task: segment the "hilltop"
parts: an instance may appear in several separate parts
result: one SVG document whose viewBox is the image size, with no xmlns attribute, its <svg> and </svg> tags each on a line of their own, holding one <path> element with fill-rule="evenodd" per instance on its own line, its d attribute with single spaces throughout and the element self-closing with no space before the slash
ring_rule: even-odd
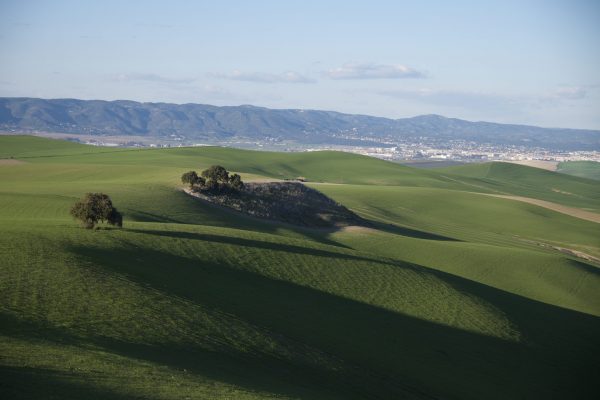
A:
<svg viewBox="0 0 600 400">
<path fill-rule="evenodd" d="M 198 104 L 143 103 L 122 100 L 112 101 L 65 99 L 13 98 L 0 98 L 0 131 L 28 133 L 43 132 L 89 135 L 111 135 L 177 139 L 215 144 L 227 140 L 268 140 L 276 142 L 287 141 L 303 144 L 338 144 L 368 146 L 384 139 L 388 144 L 396 140 L 418 140 L 423 137 L 445 140 L 459 140 L 500 145 L 512 145 L 563 150 L 595 150 L 600 148 L 600 131 L 590 130 L 551 128 L 483 122 L 473 122 L 436 115 L 426 115 L 410 118 L 394 119 L 316 110 L 286 109 L 271 109 L 247 105 L 222 107 Z"/>
</svg>

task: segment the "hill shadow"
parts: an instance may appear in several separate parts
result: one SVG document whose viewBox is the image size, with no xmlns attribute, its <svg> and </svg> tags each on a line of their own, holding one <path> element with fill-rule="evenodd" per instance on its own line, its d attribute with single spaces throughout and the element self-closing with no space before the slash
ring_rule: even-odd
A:
<svg viewBox="0 0 600 400">
<path fill-rule="evenodd" d="M 101 399 L 124 400 L 131 399 L 131 396 L 97 386 L 77 375 L 59 372 L 50 369 L 29 367 L 7 366 L 0 366 L 0 393 L 4 398 L 13 400 L 48 399 L 74 400 L 89 399 Z"/>
<path fill-rule="evenodd" d="M 596 264 L 597 266 L 591 265 L 581 261 L 573 259 L 569 259 L 569 263 L 575 268 L 579 269 L 585 272 L 600 276 L 600 265 Z"/>
<path fill-rule="evenodd" d="M 367 257 L 307 247 L 290 244 L 256 240 L 252 239 L 213 234 L 175 231 L 124 228 L 129 232 L 164 237 L 195 240 L 219 243 L 252 248 L 277 251 L 296 254 L 332 258 L 363 261 L 389 265 L 394 265 L 384 261 Z"/>
<path fill-rule="evenodd" d="M 256 217 L 191 196 L 182 191 L 178 191 L 176 195 L 181 196 L 183 200 L 191 202 L 198 210 L 198 216 L 210 215 L 210 218 L 202 218 L 201 224 L 210 226 L 223 227 L 274 234 L 279 234 L 281 229 L 287 230 L 305 238 L 323 244 L 350 249 L 352 248 L 327 237 L 330 234 L 344 228 L 346 226 L 337 226 L 326 228 L 312 228 L 288 223 L 276 220 Z M 450 241 L 461 241 L 454 238 L 388 223 L 367 219 L 356 215 L 358 225 L 397 235 L 427 240 Z M 152 212 L 137 210 L 130 210 L 127 215 L 133 216 L 135 220 L 143 222 L 157 222 L 187 224 L 194 222 L 184 218 L 169 217 Z"/>
<path fill-rule="evenodd" d="M 2 398 L 17 399 L 69 399 L 78 400 L 83 398 L 88 399 L 106 399 L 123 400 L 131 398 L 118 392 L 94 384 L 88 379 L 72 368 L 63 370 L 59 370 L 40 367 L 9 365 L 3 365 L 0 358 L 0 394 Z M 86 346 L 90 343 L 89 339 L 71 333 L 63 327 L 55 327 L 47 321 L 36 321 L 20 318 L 15 314 L 0 310 L 0 332 L 2 336 L 39 343 L 62 344 L 72 346 Z M 46 361 L 39 355 L 37 360 L 42 363 Z M 96 342 L 95 338 L 90 342 Z"/>
<path fill-rule="evenodd" d="M 171 255 L 151 250 L 117 250 L 108 252 L 87 248 L 72 248 L 74 253 L 95 265 L 122 275 L 169 295 L 180 297 L 213 309 L 221 310 L 265 329 L 274 335 L 307 345 L 344 362 L 349 367 L 335 371 L 325 371 L 316 364 L 299 363 L 291 359 L 284 360 L 257 354 L 233 354 L 232 365 L 221 370 L 202 361 L 202 349 L 190 345 L 182 349 L 170 344 L 160 345 L 160 350 L 104 344 L 112 351 L 125 355 L 191 369 L 196 373 L 255 390 L 272 390 L 275 385 L 282 394 L 299 395 L 292 389 L 301 377 L 303 385 L 330 390 L 348 398 L 497 398 L 587 398 L 600 389 L 593 373 L 599 366 L 600 349 L 597 338 L 600 333 L 600 318 L 538 302 L 444 273 L 435 273 L 423 267 L 422 272 L 435 274 L 464 292 L 481 299 L 507 314 L 523 335 L 523 342 L 508 341 L 431 322 L 285 281 L 278 280 L 223 264 Z M 247 378 L 251 370 L 267 372 L 267 376 Z M 288 383 L 280 388 L 270 377 L 279 377 Z M 290 373 L 286 378 L 279 375 L 282 369 Z M 243 371 L 234 367 L 238 361 L 244 366 Z"/>
<path fill-rule="evenodd" d="M 388 223 L 378 222 L 380 221 L 367 220 L 370 225 L 375 229 L 380 230 L 384 232 L 402 236 L 420 239 L 437 241 L 441 241 L 462 242 L 462 240 L 429 232 L 423 231 Z"/>
<path fill-rule="evenodd" d="M 204 219 L 198 222 L 205 225 L 220 227 L 226 227 L 243 230 L 260 232 L 272 234 L 278 234 L 282 229 L 290 231 L 297 235 L 304 237 L 310 240 L 324 244 L 345 248 L 351 248 L 345 245 L 327 238 L 328 229 L 311 228 L 292 224 L 276 220 L 255 217 L 235 210 L 227 207 L 223 207 L 201 199 L 192 196 L 182 191 L 177 191 L 179 197 L 193 205 L 198 210 L 200 215 L 207 214 L 213 216 L 217 216 L 217 220 L 208 220 Z M 189 221 L 180 220 L 178 221 L 163 221 L 170 222 L 189 223 Z"/>
<path fill-rule="evenodd" d="M 81 332 L 72 335 L 66 327 L 56 327 L 47 322 L 18 319 L 5 313 L 0 313 L 0 321 L 15 323 L 10 328 L 0 327 L 0 332 L 5 336 L 32 342 L 82 347 L 84 352 L 88 349 L 105 352 L 134 361 L 154 363 L 172 378 L 171 371 L 165 372 L 163 368 L 167 367 L 193 381 L 195 377 L 203 379 L 207 378 L 237 386 L 243 390 L 282 393 L 308 399 L 319 398 L 329 385 L 328 379 L 336 379 L 326 368 L 306 368 L 269 355 L 253 352 L 251 356 L 231 347 L 215 351 L 209 350 L 192 342 L 186 345 L 172 343 L 165 336 L 165 343 L 152 344 L 128 341 L 116 338 L 91 334 L 86 336 Z M 49 369 L 44 367 L 14 366 L 0 365 L 0 394 L 8 395 L 10 399 L 45 399 L 49 398 L 68 399 L 112 399 L 149 398 L 141 395 L 123 394 L 93 384 L 95 373 L 84 368 Z M 106 380 L 111 379 L 119 380 L 118 368 L 128 368 L 123 365 L 111 366 L 115 375 L 106 376 L 103 370 L 99 378 Z M 297 381 L 299 376 L 312 382 L 313 387 Z M 153 385 L 151 379 L 144 383 Z M 153 379 L 161 379 L 160 374 Z"/>
</svg>

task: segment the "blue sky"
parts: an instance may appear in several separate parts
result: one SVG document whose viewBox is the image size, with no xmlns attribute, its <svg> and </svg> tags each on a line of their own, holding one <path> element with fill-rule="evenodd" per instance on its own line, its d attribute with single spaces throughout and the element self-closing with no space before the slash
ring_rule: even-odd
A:
<svg viewBox="0 0 600 400">
<path fill-rule="evenodd" d="M 27 96 L 49 98 L 117 99 L 225 105 L 250 104 L 269 107 L 324 109 L 397 118 L 433 113 L 459 118 L 552 126 L 600 129 L 600 0 L 534 1 L 220 1 L 0 1 L 0 96 Z"/>
</svg>

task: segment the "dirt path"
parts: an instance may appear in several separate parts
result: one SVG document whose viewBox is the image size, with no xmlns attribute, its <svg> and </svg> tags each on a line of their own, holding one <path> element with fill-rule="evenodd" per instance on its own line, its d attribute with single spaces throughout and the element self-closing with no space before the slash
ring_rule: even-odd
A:
<svg viewBox="0 0 600 400">
<path fill-rule="evenodd" d="M 551 202 L 532 198 L 518 196 L 481 193 L 475 193 L 482 195 L 513 200 L 524 202 L 542 207 L 561 213 L 581 219 L 597 223 L 600 223 L 600 214 L 588 211 Z"/>
</svg>

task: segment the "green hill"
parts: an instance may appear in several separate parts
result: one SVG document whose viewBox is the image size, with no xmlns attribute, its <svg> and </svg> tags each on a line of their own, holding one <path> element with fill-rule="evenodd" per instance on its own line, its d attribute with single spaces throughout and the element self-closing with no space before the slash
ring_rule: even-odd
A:
<svg viewBox="0 0 600 400">
<path fill-rule="evenodd" d="M 462 181 L 469 178 L 467 182 L 473 185 L 473 191 L 483 191 L 480 189 L 487 189 L 499 194 L 509 194 L 535 198 L 575 207 L 584 208 L 596 211 L 600 210 L 600 185 L 595 181 L 588 179 L 570 176 L 537 168 L 509 163 L 493 162 L 494 163 L 470 164 L 446 168 L 442 170 Z"/>
<path fill-rule="evenodd" d="M 571 161 L 567 162 L 560 162 L 556 171 L 561 173 L 589 179 L 600 180 L 600 162 L 588 161 Z"/>
<path fill-rule="evenodd" d="M 556 249 L 567 248 L 600 257 L 600 225 L 528 204 L 471 193 L 502 191 L 595 208 L 598 200 L 592 181 L 551 174 L 539 179 L 528 169 L 514 171 L 488 165 L 484 172 L 418 170 L 375 159 L 337 152 L 271 153 L 209 147 L 165 149 L 108 149 L 28 137 L 0 137 L 0 153 L 21 161 L 0 164 L 0 393 L 7 398 L 291 399 L 421 399 L 592 398 L 599 389 L 595 373 L 600 366 L 600 266 Z M 307 177 L 310 185 L 372 222 L 372 228 L 349 228 L 337 231 L 309 229 L 246 217 L 194 199 L 179 190 L 181 172 L 217 163 L 242 174 L 244 179 Z M 68 214 L 69 206 L 86 191 L 107 192 L 125 216 L 124 229 L 81 230 Z M 577 202 L 568 201 L 547 187 L 576 193 Z"/>
<path fill-rule="evenodd" d="M 125 149 L 117 148 L 111 148 L 85 145 L 73 142 L 31 136 L 11 135 L 1 137 L 2 148 L 0 146 L 0 159 L 5 158 L 16 158 L 21 159 L 45 157 L 53 157 L 77 154 L 90 154 L 90 153 L 123 151 Z"/>
</svg>

